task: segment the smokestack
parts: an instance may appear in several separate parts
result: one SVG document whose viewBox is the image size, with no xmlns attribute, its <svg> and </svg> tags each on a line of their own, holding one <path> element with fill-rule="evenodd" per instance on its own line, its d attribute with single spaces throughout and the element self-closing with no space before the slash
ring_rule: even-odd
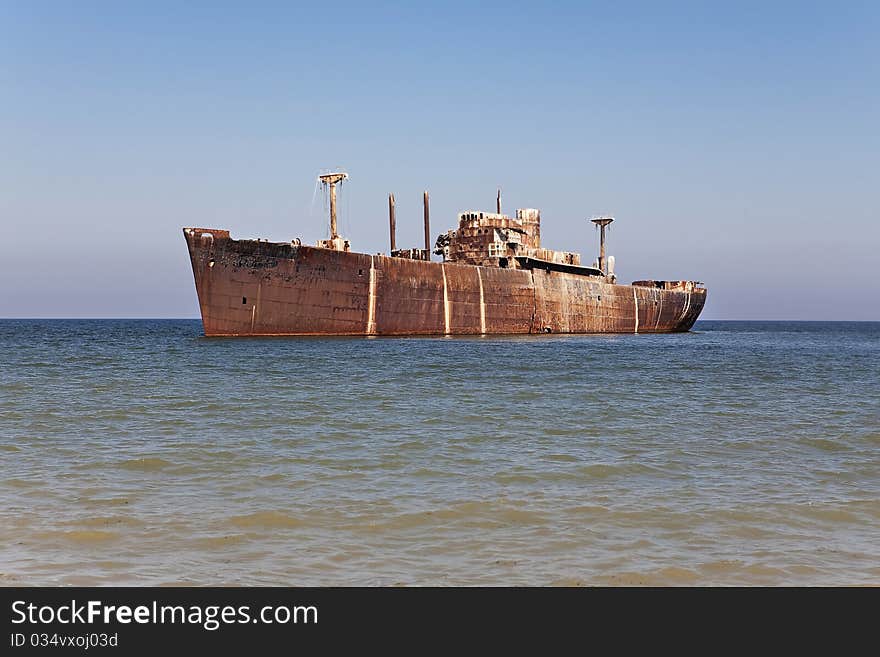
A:
<svg viewBox="0 0 880 657">
<path fill-rule="evenodd" d="M 396 250 L 396 228 L 395 205 L 394 194 L 389 194 L 389 211 L 390 233 L 390 249 L 392 253 Z"/>
<path fill-rule="evenodd" d="M 501 191 L 499 187 L 497 191 L 496 204 L 496 208 L 497 214 L 501 214 Z"/>
<path fill-rule="evenodd" d="M 430 230 L 429 207 L 429 198 L 428 191 L 426 190 L 423 197 L 424 211 L 424 231 L 425 249 L 428 253 L 428 258 L 430 261 Z"/>
</svg>

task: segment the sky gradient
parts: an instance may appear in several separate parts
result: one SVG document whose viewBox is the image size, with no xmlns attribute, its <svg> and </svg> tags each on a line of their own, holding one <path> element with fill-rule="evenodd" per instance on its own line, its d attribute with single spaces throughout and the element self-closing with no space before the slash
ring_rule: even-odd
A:
<svg viewBox="0 0 880 657">
<path fill-rule="evenodd" d="M 340 166 L 352 176 L 340 196 L 340 229 L 357 252 L 388 252 L 387 193 L 396 193 L 399 246 L 421 245 L 421 192 L 431 191 L 432 234 L 453 228 L 458 210 L 494 208 L 495 189 L 501 186 L 504 209 L 540 207 L 545 247 L 579 251 L 591 262 L 598 239 L 587 218 L 602 212 L 617 217 L 608 239 L 621 282 L 645 278 L 698 279 L 710 289 L 702 319 L 818 319 L 880 320 L 880 212 L 880 3 L 570 3 L 388 4 L 0 2 L 0 317 L 198 317 L 196 295 L 181 226 L 229 228 L 235 236 L 313 242 L 329 232 L 321 195 L 314 192 L 317 173 Z"/>
</svg>

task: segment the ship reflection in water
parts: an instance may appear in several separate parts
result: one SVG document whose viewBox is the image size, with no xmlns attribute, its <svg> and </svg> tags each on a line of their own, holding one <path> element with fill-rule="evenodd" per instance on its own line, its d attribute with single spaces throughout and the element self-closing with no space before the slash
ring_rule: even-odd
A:
<svg viewBox="0 0 880 657">
<path fill-rule="evenodd" d="M 205 228 L 184 228 L 206 336 L 304 335 L 490 335 L 532 333 L 660 333 L 689 331 L 705 304 L 706 289 L 695 281 L 637 281 L 630 285 L 617 284 L 613 258 L 605 255 L 605 229 L 614 219 L 600 216 L 591 220 L 601 229 L 600 254 L 592 266 L 582 266 L 579 253 L 543 249 L 540 240 L 540 211 L 520 208 L 514 218 L 501 213 L 500 191 L 495 213 L 472 211 L 459 213 L 457 228 L 438 235 L 433 250 L 444 262 L 431 262 L 428 192 L 424 194 L 425 248 L 396 249 L 395 197 L 389 196 L 390 256 L 352 253 L 350 242 L 337 233 L 336 188 L 348 177 L 343 173 L 328 173 L 319 178 L 330 190 L 330 237 L 313 247 L 302 245 L 299 239 L 282 243 L 232 239 L 228 230 Z"/>
</svg>

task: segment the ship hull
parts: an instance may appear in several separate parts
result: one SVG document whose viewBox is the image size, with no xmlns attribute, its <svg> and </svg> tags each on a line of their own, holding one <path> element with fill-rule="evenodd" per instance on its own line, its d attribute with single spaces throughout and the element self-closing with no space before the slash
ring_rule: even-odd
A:
<svg viewBox="0 0 880 657">
<path fill-rule="evenodd" d="M 431 262 L 347 252 L 283 243 L 230 239 L 228 231 L 196 228 L 184 230 L 191 258 L 205 336 L 356 335 L 463 335 L 552 333 L 656 333 L 689 331 L 699 315 L 705 302 L 705 290 L 700 288 L 689 291 L 607 283 L 602 278 L 542 269 L 518 269 Z"/>
</svg>

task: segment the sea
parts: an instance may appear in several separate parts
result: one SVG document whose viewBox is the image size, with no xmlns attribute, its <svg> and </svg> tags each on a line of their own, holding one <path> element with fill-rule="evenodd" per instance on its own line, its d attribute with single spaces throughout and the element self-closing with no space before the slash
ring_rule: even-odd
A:
<svg viewBox="0 0 880 657">
<path fill-rule="evenodd" d="M 199 320 L 0 320 L 0 585 L 633 586 L 880 585 L 880 322 L 698 322 L 690 333 L 659 335 L 385 338 L 204 338 Z"/>
</svg>

